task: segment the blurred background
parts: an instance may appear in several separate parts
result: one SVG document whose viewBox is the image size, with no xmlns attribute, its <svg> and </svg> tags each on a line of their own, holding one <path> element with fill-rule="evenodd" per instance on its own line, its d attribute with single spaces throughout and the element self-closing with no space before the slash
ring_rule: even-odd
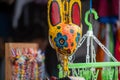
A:
<svg viewBox="0 0 120 80">
<path fill-rule="evenodd" d="M 49 76 L 57 76 L 58 69 L 57 68 L 58 61 L 57 60 L 56 53 L 50 46 L 48 40 L 48 31 L 47 14 L 47 0 L 0 0 L 0 80 L 4 80 L 5 72 L 4 74 L 5 68 L 4 62 L 5 55 L 5 51 L 4 44 L 7 42 L 27 42 L 34 43 L 34 42 L 39 44 L 39 48 L 44 51 L 45 51 L 45 56 L 46 72 L 47 72 Z M 115 54 L 115 46 L 117 38 L 116 39 L 117 35 L 116 32 L 118 28 L 117 29 L 118 13 L 119 15 L 118 6 L 118 0 L 93 0 L 93 7 L 95 8 L 99 15 L 99 19 L 100 20 L 96 21 L 93 19 L 92 18 L 91 23 L 93 23 L 94 31 L 94 33 L 105 46 L 107 46 L 108 49 L 111 50 L 111 53 Z M 86 42 L 75 54 L 75 61 L 73 62 L 85 62 L 86 46 Z M 87 29 L 87 27 L 85 23 L 84 22 L 84 15 L 87 10 L 89 10 L 89 0 L 81 0 L 82 2 L 82 17 L 83 31 L 83 35 L 86 33 Z M 109 59 L 103 54 L 104 52 L 98 47 L 97 47 L 95 43 L 97 54 L 97 61 L 109 61 Z"/>
</svg>

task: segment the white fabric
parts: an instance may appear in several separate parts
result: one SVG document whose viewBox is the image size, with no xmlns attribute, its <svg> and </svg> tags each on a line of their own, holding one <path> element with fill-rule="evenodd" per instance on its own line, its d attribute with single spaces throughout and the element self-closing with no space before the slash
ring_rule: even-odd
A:
<svg viewBox="0 0 120 80">
<path fill-rule="evenodd" d="M 14 12 L 13 20 L 12 24 L 13 28 L 17 28 L 18 24 L 18 21 L 21 15 L 22 11 L 24 5 L 34 0 L 16 0 Z"/>
<path fill-rule="evenodd" d="M 105 39 L 106 43 L 106 48 L 109 49 L 109 40 L 110 42 L 109 38 L 110 26 L 111 25 L 107 23 L 106 26 L 106 36 L 105 34 L 106 41 Z M 110 61 L 110 60 L 107 54 L 105 54 L 104 62 L 105 61 Z"/>
</svg>

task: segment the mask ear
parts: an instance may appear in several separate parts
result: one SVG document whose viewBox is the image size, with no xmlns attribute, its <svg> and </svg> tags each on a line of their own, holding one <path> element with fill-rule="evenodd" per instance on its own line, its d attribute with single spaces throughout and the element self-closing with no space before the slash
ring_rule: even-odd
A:
<svg viewBox="0 0 120 80">
<path fill-rule="evenodd" d="M 60 23 L 61 23 L 61 9 L 60 11 L 61 5 L 61 0 L 49 0 L 48 5 L 48 21 L 51 26 L 55 26 Z"/>
<path fill-rule="evenodd" d="M 71 17 L 71 22 L 79 26 L 81 26 L 81 4 L 80 0 L 71 0 L 70 3 Z"/>
</svg>

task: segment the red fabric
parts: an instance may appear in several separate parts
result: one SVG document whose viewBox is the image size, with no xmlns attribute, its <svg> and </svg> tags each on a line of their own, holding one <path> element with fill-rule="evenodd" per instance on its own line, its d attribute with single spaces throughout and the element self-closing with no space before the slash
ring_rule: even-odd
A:
<svg viewBox="0 0 120 80">
<path fill-rule="evenodd" d="M 80 24 L 81 21 L 80 20 L 80 5 L 79 7 L 78 3 L 74 3 L 72 7 L 72 22 L 77 25 L 80 26 L 81 22 Z"/>
<path fill-rule="evenodd" d="M 50 11 L 51 23 L 53 25 L 58 25 L 56 24 L 60 23 L 60 11 L 58 3 L 55 1 L 53 2 L 52 2 L 50 10 L 51 12 Z"/>
<path fill-rule="evenodd" d="M 52 80 L 57 80 L 57 78 L 53 76 L 49 79 Z"/>
<path fill-rule="evenodd" d="M 120 61 L 120 43 L 117 39 L 116 43 L 115 54 L 116 59 L 119 61 Z"/>
<path fill-rule="evenodd" d="M 117 33 L 116 43 L 115 50 L 115 57 L 119 62 L 120 60 L 120 27 L 117 31 Z M 120 72 L 119 74 L 119 80 L 120 80 Z M 120 68 L 119 67 L 119 69 L 120 69 Z"/>
<path fill-rule="evenodd" d="M 97 11 L 100 17 L 104 17 L 109 16 L 107 17 L 112 16 L 118 16 L 118 2 L 119 4 L 118 0 L 94 0 L 93 6 Z"/>
<path fill-rule="evenodd" d="M 115 52 L 115 56 L 118 61 L 120 61 L 120 43 L 117 39 L 116 43 Z M 120 80 L 120 72 L 119 74 L 119 80 Z M 120 68 L 119 67 L 119 69 L 120 69 Z"/>
</svg>

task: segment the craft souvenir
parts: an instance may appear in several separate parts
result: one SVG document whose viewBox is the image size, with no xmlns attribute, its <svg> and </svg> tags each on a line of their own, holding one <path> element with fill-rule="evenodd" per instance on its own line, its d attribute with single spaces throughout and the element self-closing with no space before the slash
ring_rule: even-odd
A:
<svg viewBox="0 0 120 80">
<path fill-rule="evenodd" d="M 32 48 L 22 48 L 24 49 L 16 48 L 17 49 L 12 48 L 11 51 L 12 54 L 10 58 L 11 59 L 12 67 L 12 80 L 40 80 L 45 78 L 40 76 L 45 74 L 41 74 L 41 73 L 45 73 L 43 72 L 40 73 L 40 71 L 44 71 L 39 67 L 43 67 L 45 66 L 41 66 L 44 65 L 40 63 L 43 63 L 45 62 L 42 62 L 43 60 L 44 55 L 43 57 L 42 54 L 37 52 L 37 50 Z M 40 64 L 41 64 L 42 65 L 38 65 Z"/>
<path fill-rule="evenodd" d="M 80 0 L 49 0 L 48 3 L 48 16 L 49 32 L 49 41 L 51 45 L 56 51 L 57 53 L 59 53 L 57 54 L 63 56 L 60 59 L 64 67 L 63 68 L 66 73 L 68 70 L 67 66 L 68 62 L 68 57 L 73 54 L 75 53 L 77 45 L 82 35 L 82 31 L 81 16 L 81 4 Z M 60 57 L 59 55 L 58 57 Z"/>
</svg>

